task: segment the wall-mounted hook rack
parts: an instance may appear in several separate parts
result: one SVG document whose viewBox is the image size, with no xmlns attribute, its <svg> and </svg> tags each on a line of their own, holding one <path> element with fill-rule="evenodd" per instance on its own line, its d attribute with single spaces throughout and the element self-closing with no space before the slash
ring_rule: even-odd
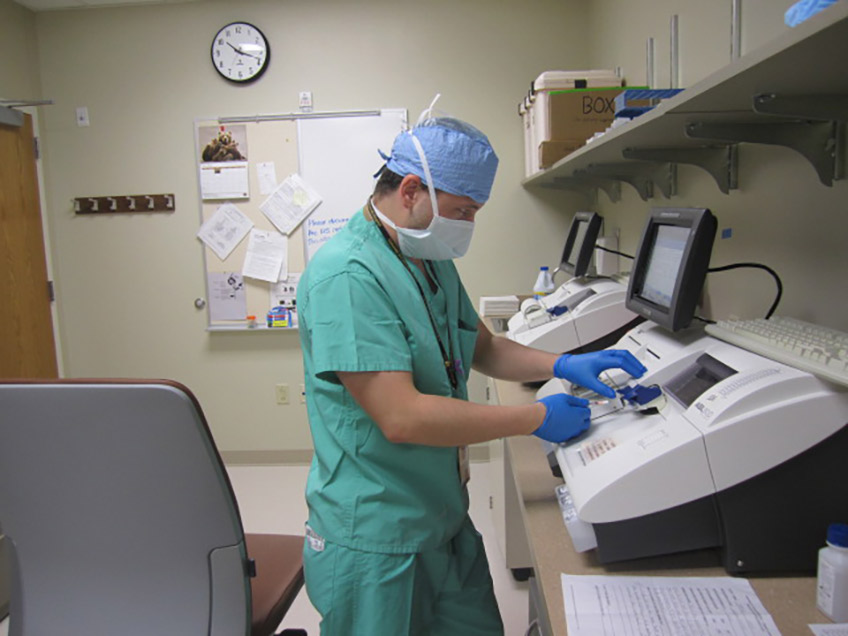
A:
<svg viewBox="0 0 848 636">
<path fill-rule="evenodd" d="M 173 212 L 175 208 L 175 194 L 153 194 L 151 195 L 120 195 L 89 197 L 78 197 L 73 199 L 74 211 L 77 214 L 141 213 L 152 212 Z"/>
</svg>

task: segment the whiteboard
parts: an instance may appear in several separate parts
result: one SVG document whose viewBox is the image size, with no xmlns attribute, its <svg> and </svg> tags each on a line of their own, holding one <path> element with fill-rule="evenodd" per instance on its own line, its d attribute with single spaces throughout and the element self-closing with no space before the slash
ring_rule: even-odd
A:
<svg viewBox="0 0 848 636">
<path fill-rule="evenodd" d="M 374 175 L 384 163 L 377 150 L 389 153 L 396 135 L 407 127 L 406 109 L 382 109 L 379 115 L 348 117 L 334 117 L 298 120 L 298 150 L 299 174 L 322 198 L 322 202 L 304 222 L 304 253 L 306 261 L 364 205 L 374 186 Z"/>
</svg>

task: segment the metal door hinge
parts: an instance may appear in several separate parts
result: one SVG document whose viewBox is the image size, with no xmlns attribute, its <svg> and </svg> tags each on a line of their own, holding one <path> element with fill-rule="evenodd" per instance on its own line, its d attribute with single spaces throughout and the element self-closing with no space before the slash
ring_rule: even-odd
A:
<svg viewBox="0 0 848 636">
<path fill-rule="evenodd" d="M 47 283 L 47 288 L 49 300 L 51 302 L 55 302 L 55 294 L 54 283 L 52 280 L 48 280 Z"/>
<path fill-rule="evenodd" d="M 40 158 L 40 145 L 38 136 L 33 138 L 35 160 L 39 160 Z"/>
</svg>

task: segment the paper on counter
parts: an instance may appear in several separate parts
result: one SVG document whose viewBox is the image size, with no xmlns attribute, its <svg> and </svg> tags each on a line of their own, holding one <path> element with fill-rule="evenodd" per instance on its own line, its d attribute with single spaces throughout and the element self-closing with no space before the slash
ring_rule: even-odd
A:
<svg viewBox="0 0 848 636">
<path fill-rule="evenodd" d="M 275 231 L 258 230 L 254 228 L 250 231 L 250 236 L 242 270 L 244 276 L 275 283 L 287 275 L 287 237 Z"/>
<path fill-rule="evenodd" d="M 230 203 L 225 203 L 217 208 L 216 212 L 199 229 L 197 235 L 221 260 L 225 260 L 238 244 L 247 234 L 253 226 L 253 222 L 234 205 Z"/>
<path fill-rule="evenodd" d="M 297 173 L 288 176 L 259 207 L 260 211 L 283 233 L 288 235 L 321 203 L 322 199 Z"/>
<path fill-rule="evenodd" d="M 720 634 L 728 636 L 780 636 L 778 629 L 747 580 L 726 577 L 658 577 L 572 575 L 562 574 L 562 581 L 567 627 L 570 636 L 671 636 L 683 636 L 707 634 Z"/>
<path fill-rule="evenodd" d="M 815 636 L 848 636 L 848 623 L 841 623 L 837 624 L 810 624 L 809 627 Z"/>
</svg>

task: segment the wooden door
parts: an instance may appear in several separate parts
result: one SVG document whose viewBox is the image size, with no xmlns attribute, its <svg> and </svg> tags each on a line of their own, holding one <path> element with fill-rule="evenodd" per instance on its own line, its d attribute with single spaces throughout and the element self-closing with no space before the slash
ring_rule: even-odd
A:
<svg viewBox="0 0 848 636">
<path fill-rule="evenodd" d="M 29 378 L 55 378 L 59 376 L 55 347 L 39 199 L 32 117 L 24 114 L 24 124 L 19 127 L 0 124 L 0 377 Z"/>
</svg>

